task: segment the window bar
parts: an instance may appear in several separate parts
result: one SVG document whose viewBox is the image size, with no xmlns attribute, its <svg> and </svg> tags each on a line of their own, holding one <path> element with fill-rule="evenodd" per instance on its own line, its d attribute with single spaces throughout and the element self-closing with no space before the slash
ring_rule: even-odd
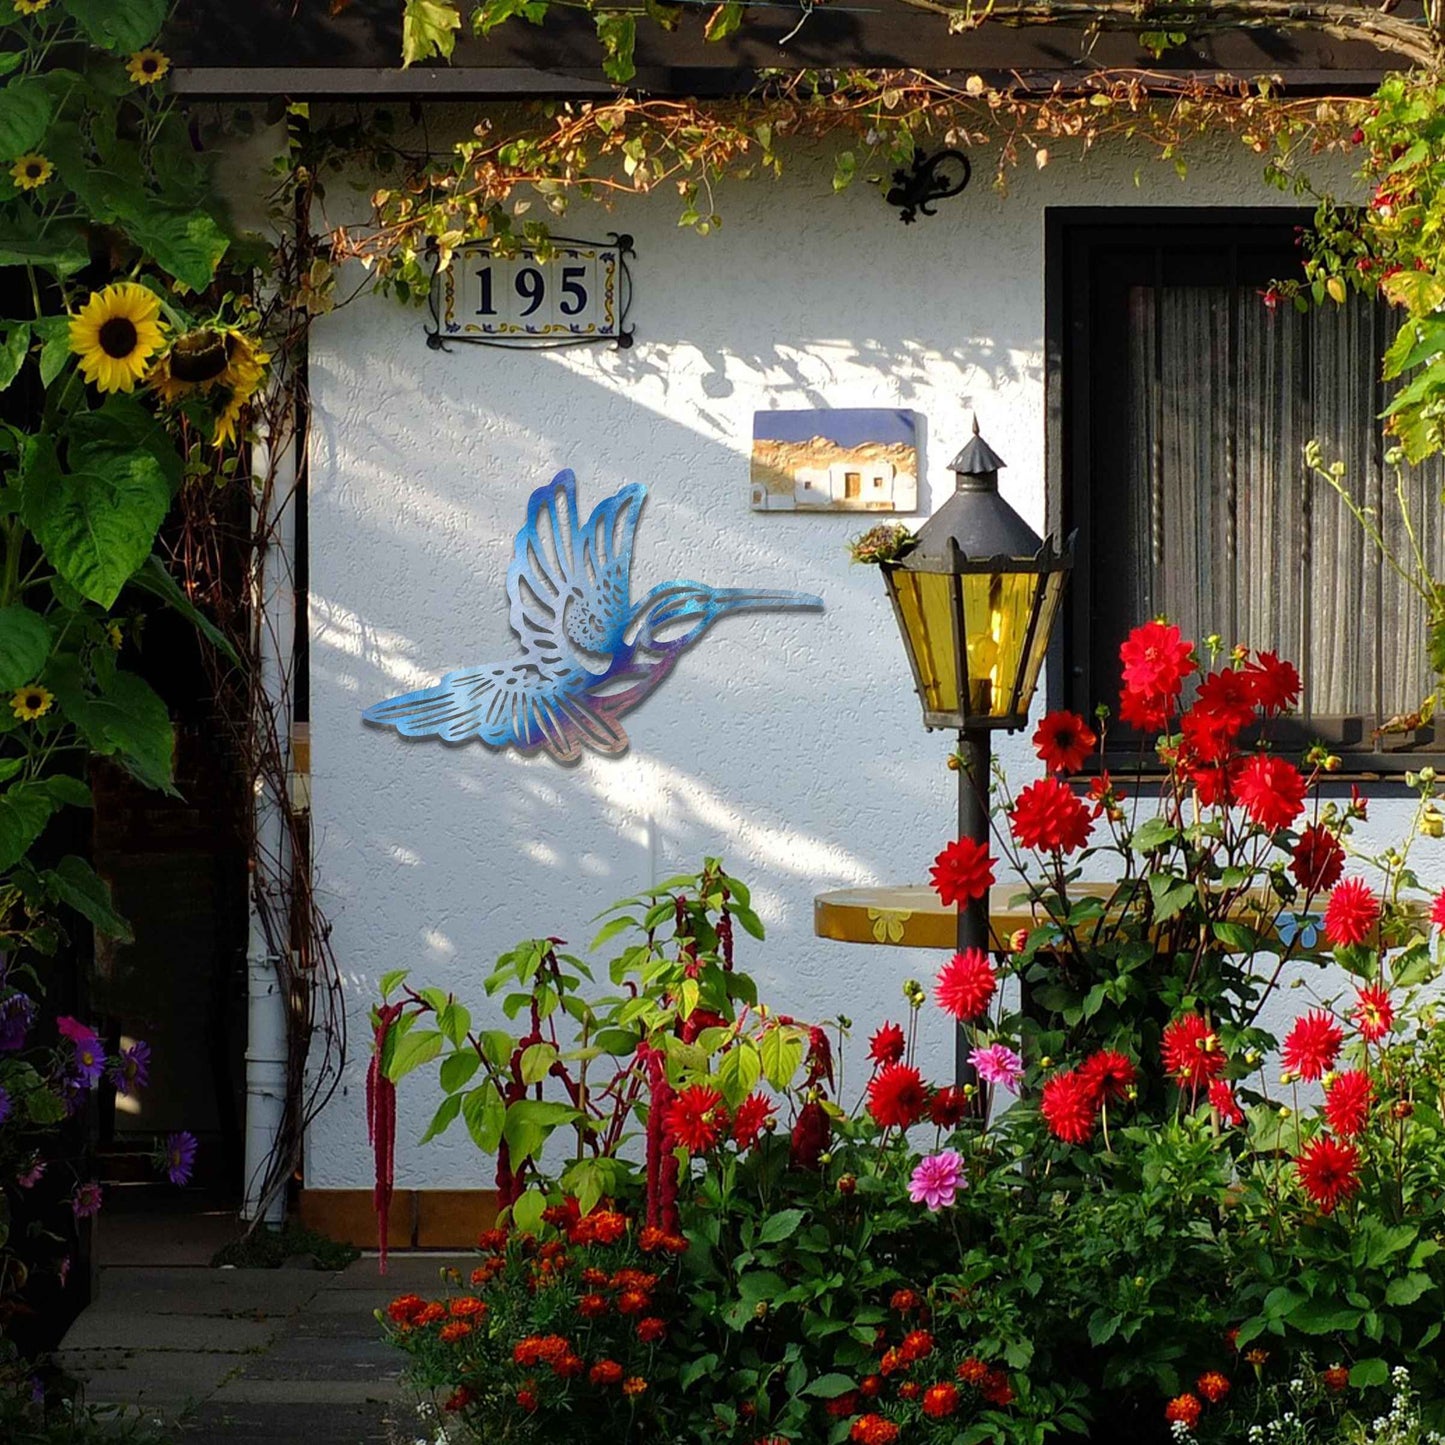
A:
<svg viewBox="0 0 1445 1445">
<path fill-rule="evenodd" d="M 1244 299 L 1239 295 L 1237 246 L 1231 245 L 1229 252 L 1228 288 L 1226 292 L 1227 318 L 1227 349 L 1226 407 L 1228 419 L 1225 440 L 1226 501 L 1225 572 L 1229 579 L 1227 608 L 1228 628 L 1225 639 L 1227 646 L 1241 641 L 1239 633 L 1239 586 L 1237 534 L 1238 482 L 1237 469 L 1237 435 L 1240 424 L 1238 375 L 1239 351 L 1239 311 Z"/>
<path fill-rule="evenodd" d="M 1384 633 L 1383 594 L 1385 560 L 1378 548 L 1370 548 L 1374 553 L 1372 588 L 1372 606 L 1374 621 L 1372 672 L 1372 692 L 1375 726 L 1379 728 L 1389 715 L 1385 710 L 1383 662 Z M 1369 438 L 1370 457 L 1368 474 L 1374 494 L 1375 517 L 1383 532 L 1385 486 L 1381 415 L 1385 409 L 1381 368 L 1377 365 L 1372 372 L 1371 394 L 1374 401 Z M 1383 355 L 1377 330 L 1379 304 L 1370 304 L 1368 308 L 1369 357 L 1378 358 Z M 1375 739 L 1375 751 L 1383 749 L 1384 740 L 1382 734 Z"/>
<path fill-rule="evenodd" d="M 1312 593 L 1311 582 L 1313 539 L 1312 535 L 1314 480 L 1300 456 L 1295 462 L 1300 471 L 1301 523 L 1300 571 L 1298 589 L 1301 617 L 1301 630 L 1299 667 L 1302 681 L 1300 710 L 1304 717 L 1313 715 L 1312 614 Z M 1312 337 L 1314 316 L 1307 316 L 1298 323 L 1299 371 L 1304 380 L 1301 398 L 1304 425 L 1302 435 L 1314 437 L 1315 401 Z"/>
<path fill-rule="evenodd" d="M 1151 297 L 1153 341 L 1152 374 L 1153 387 L 1152 426 L 1149 466 L 1150 523 L 1152 563 L 1149 582 L 1150 615 L 1157 614 L 1161 609 L 1161 575 L 1164 564 L 1163 437 L 1164 432 L 1163 323 L 1164 305 L 1163 247 L 1154 249 L 1154 283 Z"/>
</svg>

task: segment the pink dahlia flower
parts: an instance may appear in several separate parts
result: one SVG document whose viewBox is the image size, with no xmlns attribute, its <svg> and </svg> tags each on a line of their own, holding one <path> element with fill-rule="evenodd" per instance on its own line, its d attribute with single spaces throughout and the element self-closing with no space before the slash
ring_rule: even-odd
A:
<svg viewBox="0 0 1445 1445">
<path fill-rule="evenodd" d="M 959 1190 L 968 1186 L 962 1159 L 956 1151 L 947 1150 L 934 1155 L 923 1158 L 916 1167 L 910 1179 L 909 1192 L 912 1202 L 925 1204 L 932 1212 L 953 1205 Z"/>
<path fill-rule="evenodd" d="M 970 1059 L 979 1079 L 985 1083 L 1017 1093 L 1019 1084 L 1023 1076 L 1023 1067 L 1020 1055 L 1003 1043 L 994 1043 L 984 1047 L 978 1047 L 972 1050 Z"/>
</svg>

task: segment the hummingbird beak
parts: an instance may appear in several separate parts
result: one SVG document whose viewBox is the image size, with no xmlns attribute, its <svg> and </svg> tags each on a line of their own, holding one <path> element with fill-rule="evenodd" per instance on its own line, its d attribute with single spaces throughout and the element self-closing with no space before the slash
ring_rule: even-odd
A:
<svg viewBox="0 0 1445 1445">
<path fill-rule="evenodd" d="M 790 591 L 739 589 L 718 589 L 713 593 L 719 615 L 735 611 L 756 610 L 820 610 L 824 605 L 822 598 L 815 595 Z"/>
</svg>

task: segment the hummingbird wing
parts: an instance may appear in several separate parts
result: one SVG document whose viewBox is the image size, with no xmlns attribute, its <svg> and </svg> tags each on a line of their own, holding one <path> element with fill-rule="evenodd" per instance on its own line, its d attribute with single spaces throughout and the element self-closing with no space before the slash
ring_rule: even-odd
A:
<svg viewBox="0 0 1445 1445">
<path fill-rule="evenodd" d="M 511 625 L 529 656 L 552 668 L 574 661 L 577 648 L 607 656 L 620 647 L 630 610 L 629 576 L 635 532 L 646 489 L 631 483 L 597 505 L 585 523 L 579 521 L 575 475 L 566 469 L 530 496 L 526 522 L 517 535 L 507 578 Z"/>
<path fill-rule="evenodd" d="M 513 747 L 524 754 L 543 749 L 560 763 L 577 762 L 585 747 L 604 754 L 618 754 L 628 748 L 628 736 L 615 717 L 597 710 L 586 693 L 595 678 L 576 666 L 550 671 L 531 661 L 466 668 L 447 673 L 438 685 L 388 699 L 364 711 L 365 721 L 394 728 L 407 737 L 434 737 L 453 744 L 477 738 L 493 748 Z"/>
</svg>

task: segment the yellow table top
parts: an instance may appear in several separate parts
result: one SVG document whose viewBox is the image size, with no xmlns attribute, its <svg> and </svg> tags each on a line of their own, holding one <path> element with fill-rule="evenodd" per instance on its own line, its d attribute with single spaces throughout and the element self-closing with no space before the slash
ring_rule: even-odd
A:
<svg viewBox="0 0 1445 1445">
<path fill-rule="evenodd" d="M 943 905 L 930 885 L 919 884 L 834 890 L 814 896 L 814 934 L 820 937 L 853 943 L 950 950 L 956 945 L 957 909 Z M 1010 904 L 1025 891 L 1021 883 L 996 884 L 990 889 L 989 907 L 991 927 L 997 940 L 1006 941 L 1016 930 L 1032 928 L 1047 918 L 1043 911 Z M 1290 934 L 1298 939 L 1297 954 L 1310 955 L 1319 951 L 1322 908 L 1308 914 L 1284 915 L 1295 922 Z M 1076 883 L 1070 886 L 1070 898 L 1110 897 L 1116 885 L 1104 883 Z M 1278 902 L 1261 894 L 1259 901 L 1267 908 L 1266 918 L 1274 919 Z M 1247 902 L 1241 912 L 1249 913 Z"/>
</svg>

